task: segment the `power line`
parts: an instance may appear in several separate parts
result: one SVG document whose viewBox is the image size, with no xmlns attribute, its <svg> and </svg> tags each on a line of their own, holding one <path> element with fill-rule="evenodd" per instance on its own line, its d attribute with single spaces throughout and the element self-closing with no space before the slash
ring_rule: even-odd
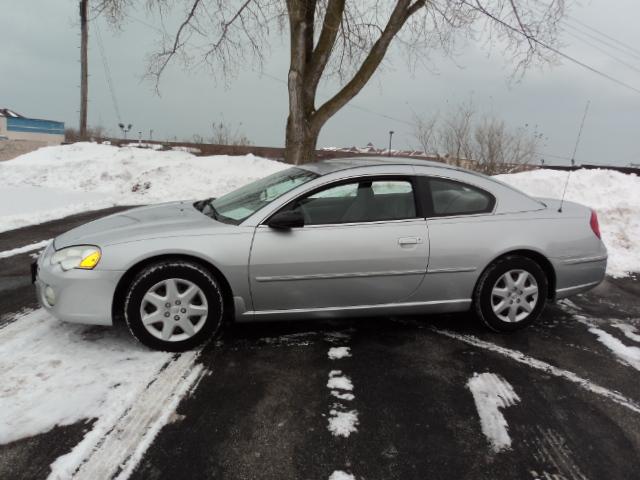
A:
<svg viewBox="0 0 640 480">
<path fill-rule="evenodd" d="M 95 20 L 94 24 L 96 28 L 96 38 L 97 38 L 105 75 L 110 93 L 112 102 L 117 119 L 119 123 L 122 123 L 120 112 L 112 81 L 110 69 L 107 57 L 105 51 L 98 22 Z"/>
<path fill-rule="evenodd" d="M 575 18 L 568 15 L 566 15 L 567 18 L 576 23 L 616 43 L 630 51 L 635 53 L 636 55 L 640 55 L 640 50 L 637 49 L 599 30 L 586 24 Z"/>
<path fill-rule="evenodd" d="M 613 76 L 599 70 L 565 53 L 554 47 L 543 42 L 535 37 L 536 36 L 529 35 L 483 9 L 476 6 L 472 5 L 464 0 L 460 3 L 462 3 L 474 10 L 484 15 L 515 33 L 524 37 L 529 41 L 534 43 L 558 55 L 567 60 L 596 74 L 636 93 L 640 94 L 640 89 L 632 86 L 620 80 Z"/>
<path fill-rule="evenodd" d="M 583 38 L 580 38 L 580 36 L 570 32 L 564 32 L 573 37 L 595 49 L 601 52 L 611 59 L 629 68 L 630 69 L 640 73 L 640 68 L 639 68 L 616 56 L 607 51 L 603 48 Z"/>
</svg>

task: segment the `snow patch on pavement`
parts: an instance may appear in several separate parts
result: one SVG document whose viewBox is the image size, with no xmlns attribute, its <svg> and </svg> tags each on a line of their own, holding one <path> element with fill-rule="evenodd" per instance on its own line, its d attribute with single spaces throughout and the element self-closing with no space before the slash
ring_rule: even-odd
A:
<svg viewBox="0 0 640 480">
<path fill-rule="evenodd" d="M 636 413 L 640 414 L 640 404 L 616 391 L 608 389 L 579 376 L 572 372 L 559 368 L 541 360 L 529 356 L 519 351 L 506 348 L 480 339 L 471 335 L 464 335 L 445 330 L 434 328 L 430 329 L 436 333 L 465 343 L 480 348 L 499 354 L 535 369 L 566 380 L 576 384 L 585 390 L 604 397 Z"/>
<path fill-rule="evenodd" d="M 597 336 L 599 342 L 606 346 L 621 362 L 634 368 L 640 371 L 640 347 L 626 345 L 619 339 L 607 332 L 597 327 L 592 326 L 587 330 Z"/>
<path fill-rule="evenodd" d="M 566 200 L 573 201 L 589 206 L 597 212 L 603 240 L 608 250 L 607 273 L 615 277 L 625 276 L 630 272 L 640 272 L 640 236 L 640 176 L 604 169 L 589 170 L 583 169 L 572 172 L 567 189 Z M 513 174 L 499 175 L 496 178 L 534 197 L 560 198 L 567 178 L 568 172 L 542 169 Z"/>
<path fill-rule="evenodd" d="M 353 394 L 349 393 L 343 393 L 337 390 L 331 390 L 331 395 L 339 399 L 343 400 L 352 401 L 355 397 Z"/>
<path fill-rule="evenodd" d="M 351 357 L 350 348 L 348 347 L 343 346 L 341 347 L 333 347 L 329 349 L 328 354 L 329 359 L 333 360 L 340 359 L 348 357 Z"/>
<path fill-rule="evenodd" d="M 351 433 L 358 432 L 357 427 L 359 423 L 358 418 L 358 412 L 355 410 L 343 411 L 335 409 L 331 409 L 329 413 L 330 413 L 328 428 L 331 433 L 335 436 L 349 437 Z"/>
<path fill-rule="evenodd" d="M 46 432 L 57 426 L 69 425 L 88 419 L 95 419 L 91 429 L 71 451 L 52 464 L 51 478 L 70 478 L 83 463 L 93 473 L 133 468 L 155 435 L 166 422 L 180 399 L 196 379 L 201 367 L 194 364 L 198 352 L 190 352 L 180 355 L 150 351 L 140 345 L 124 329 L 119 329 L 61 323 L 41 308 L 25 315 L 0 330 L 0 445 Z M 108 476 L 82 477 L 77 478 L 112 478 Z"/>
<path fill-rule="evenodd" d="M 46 240 L 39 242 L 9 250 L 0 252 L 0 259 L 9 257 L 39 249 L 44 249 L 48 244 L 52 240 Z"/>
<path fill-rule="evenodd" d="M 31 225 L 81 212 L 119 205 L 136 205 L 219 196 L 252 181 L 288 167 L 284 163 L 248 155 L 242 156 L 228 156 L 224 155 L 197 157 L 188 152 L 178 151 L 157 151 L 132 147 L 119 147 L 89 143 L 77 143 L 70 145 L 45 147 L 0 164 L 0 231 Z"/>
<path fill-rule="evenodd" d="M 618 323 L 611 325 L 614 327 L 622 331 L 626 337 L 636 342 L 640 343 L 640 335 L 635 327 L 631 325 L 622 323 Z"/>
<path fill-rule="evenodd" d="M 473 377 L 468 381 L 467 385 L 473 396 L 480 419 L 482 431 L 489 441 L 492 449 L 495 453 L 510 449 L 512 441 L 508 433 L 508 425 L 500 409 L 514 405 L 521 400 L 509 383 L 498 375 L 491 373 L 484 373 L 480 374 L 474 373 Z"/>
<path fill-rule="evenodd" d="M 332 370 L 329 374 L 329 378 L 326 386 L 330 389 L 349 390 L 347 391 L 353 390 L 353 385 L 349 377 L 343 374 L 341 370 Z"/>
<path fill-rule="evenodd" d="M 355 480 L 354 476 L 350 474 L 340 470 L 336 470 L 338 471 L 335 471 L 330 475 L 328 480 Z"/>
</svg>

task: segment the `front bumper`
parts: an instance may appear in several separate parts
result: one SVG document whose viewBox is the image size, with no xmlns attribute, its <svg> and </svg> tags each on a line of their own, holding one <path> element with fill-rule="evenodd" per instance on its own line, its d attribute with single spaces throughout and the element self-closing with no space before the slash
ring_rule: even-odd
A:
<svg viewBox="0 0 640 480">
<path fill-rule="evenodd" d="M 59 266 L 51 266 L 47 260 L 41 257 L 38 261 L 37 268 L 32 269 L 38 302 L 44 308 L 55 317 L 63 321 L 77 323 L 99 325 L 112 325 L 112 303 L 116 287 L 119 280 L 124 272 L 116 271 L 86 270 L 74 269 L 63 272 Z M 45 297 L 45 290 L 48 287 L 52 288 L 55 299 L 52 306 Z"/>
</svg>

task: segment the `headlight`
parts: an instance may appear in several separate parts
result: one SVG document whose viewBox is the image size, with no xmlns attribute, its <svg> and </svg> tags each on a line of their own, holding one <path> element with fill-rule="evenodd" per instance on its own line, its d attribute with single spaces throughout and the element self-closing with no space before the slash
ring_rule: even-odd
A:
<svg viewBox="0 0 640 480">
<path fill-rule="evenodd" d="M 51 265 L 59 264 L 64 271 L 76 268 L 89 270 L 94 268 L 100 260 L 101 256 L 101 252 L 100 247 L 88 245 L 81 245 L 64 248 L 55 252 L 51 258 Z"/>
</svg>

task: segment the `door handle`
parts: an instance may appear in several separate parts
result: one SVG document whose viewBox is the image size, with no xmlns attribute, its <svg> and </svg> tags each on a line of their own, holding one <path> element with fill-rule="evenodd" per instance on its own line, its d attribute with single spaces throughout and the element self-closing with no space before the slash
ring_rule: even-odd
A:
<svg viewBox="0 0 640 480">
<path fill-rule="evenodd" d="M 422 239 L 418 237 L 402 237 L 398 239 L 398 244 L 401 245 L 413 245 L 417 244 L 422 243 Z"/>
</svg>

